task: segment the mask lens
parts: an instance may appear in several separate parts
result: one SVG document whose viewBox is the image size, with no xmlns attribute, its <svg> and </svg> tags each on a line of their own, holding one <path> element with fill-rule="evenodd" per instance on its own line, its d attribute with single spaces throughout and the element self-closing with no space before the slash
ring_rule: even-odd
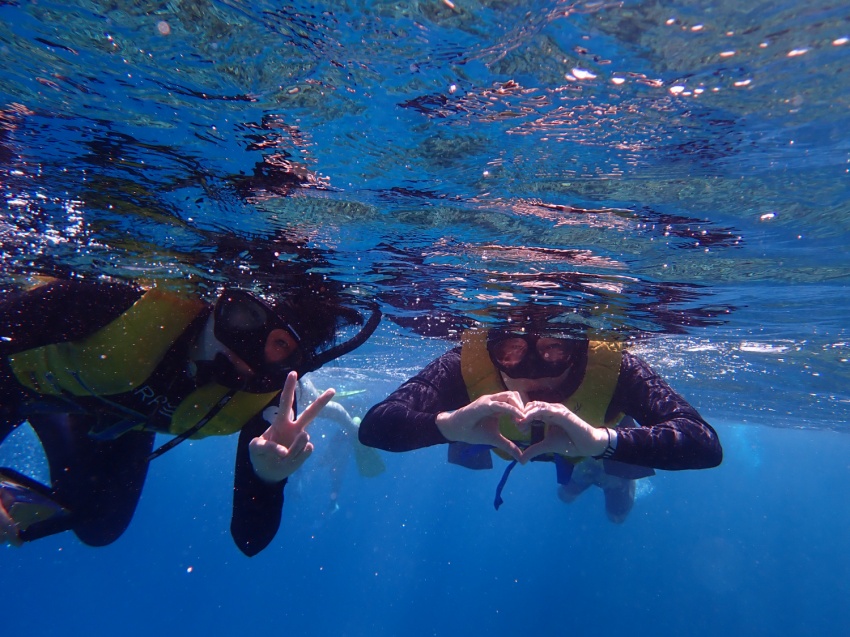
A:
<svg viewBox="0 0 850 637">
<path fill-rule="evenodd" d="M 540 358 L 546 363 L 553 366 L 564 366 L 568 361 L 569 357 L 569 353 L 566 341 L 562 339 L 552 338 L 539 338 L 536 344 L 537 352 Z"/>
<path fill-rule="evenodd" d="M 215 308 L 214 331 L 216 339 L 233 352 L 250 366 L 256 376 L 256 382 L 260 382 L 259 376 L 263 377 L 263 384 L 281 385 L 288 369 L 286 364 L 299 352 L 299 340 L 295 331 L 279 316 L 273 310 L 251 294 L 240 290 L 228 290 L 219 299 Z"/>
<path fill-rule="evenodd" d="M 299 347 L 298 342 L 289 330 L 280 328 L 275 328 L 269 332 L 265 342 L 264 353 L 266 362 L 270 364 L 280 364 L 287 360 L 295 354 Z"/>
<path fill-rule="evenodd" d="M 501 369 L 509 370 L 515 367 L 521 363 L 527 355 L 529 348 L 527 341 L 524 337 L 509 337 L 491 344 L 490 349 L 491 356 L 495 365 Z"/>
<path fill-rule="evenodd" d="M 227 299 L 220 306 L 220 310 L 216 317 L 216 327 L 225 330 L 230 333 L 237 334 L 241 332 L 252 332 L 264 327 L 268 321 L 268 312 L 252 298 L 248 303 L 245 299 L 235 298 L 229 295 Z"/>
</svg>

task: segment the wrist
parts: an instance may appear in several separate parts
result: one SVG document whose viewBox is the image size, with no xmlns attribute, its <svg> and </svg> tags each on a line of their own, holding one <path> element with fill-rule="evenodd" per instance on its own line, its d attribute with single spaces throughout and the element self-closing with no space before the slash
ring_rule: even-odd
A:
<svg viewBox="0 0 850 637">
<path fill-rule="evenodd" d="M 448 440 L 452 440 L 447 434 L 447 426 L 450 431 L 451 416 L 456 412 L 452 411 L 446 412 L 441 412 L 437 414 L 436 419 L 436 426 L 442 436 Z"/>
<path fill-rule="evenodd" d="M 257 478 L 262 482 L 269 485 L 277 484 L 283 481 L 287 477 L 280 477 L 271 472 L 263 470 L 263 468 L 257 465 L 252 462 L 253 471 Z"/>
<path fill-rule="evenodd" d="M 596 454 L 593 457 L 597 459 L 604 459 L 611 458 L 616 450 L 617 446 L 618 437 L 616 429 L 606 428 L 603 430 L 607 436 L 602 441 L 606 445 Z"/>
</svg>

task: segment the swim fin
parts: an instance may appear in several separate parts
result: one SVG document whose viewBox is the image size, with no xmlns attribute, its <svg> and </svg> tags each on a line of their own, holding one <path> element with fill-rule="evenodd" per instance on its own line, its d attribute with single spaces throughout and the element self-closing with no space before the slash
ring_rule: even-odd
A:
<svg viewBox="0 0 850 637">
<path fill-rule="evenodd" d="M 6 534 L 14 544 L 16 540 L 26 539 L 21 536 L 32 526 L 69 516 L 70 512 L 52 498 L 48 488 L 36 481 L 14 470 L 4 467 L 0 467 L 0 509 L 0 517 L 8 518 L 6 522 Z"/>
<path fill-rule="evenodd" d="M 365 446 L 355 439 L 353 445 L 355 457 L 359 474 L 364 477 L 376 477 L 385 471 L 385 465 L 378 452 L 373 448 Z"/>
</svg>

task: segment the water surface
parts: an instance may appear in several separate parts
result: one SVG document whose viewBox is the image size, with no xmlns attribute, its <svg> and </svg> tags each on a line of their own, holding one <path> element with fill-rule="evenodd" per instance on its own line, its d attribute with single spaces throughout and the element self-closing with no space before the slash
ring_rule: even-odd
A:
<svg viewBox="0 0 850 637">
<path fill-rule="evenodd" d="M 850 11 L 841 2 L 537 2 L 424 0 L 420 2 L 32 2 L 0 1 L 0 283 L 8 290 L 39 274 L 114 278 L 196 289 L 211 296 L 226 281 L 269 292 L 304 271 L 380 303 L 387 319 L 366 348 L 317 374 L 318 382 L 366 391 L 347 406 L 360 414 L 445 348 L 472 321 L 492 322 L 523 302 L 562 305 L 564 324 L 623 337 L 717 425 L 728 454 L 720 470 L 654 477 L 626 527 L 607 526 L 594 498 L 566 508 L 551 494 L 549 476 L 523 473 L 498 516 L 489 508 L 494 475 L 456 474 L 436 449 L 387 459 L 387 477 L 363 481 L 350 469 L 335 513 L 329 513 L 327 463 L 305 469 L 274 546 L 250 562 L 236 552 L 227 534 L 233 440 L 203 441 L 167 455 L 153 472 L 133 526 L 113 547 L 94 551 L 62 536 L 0 556 L 25 609 L 47 600 L 60 618 L 40 634 L 258 631 L 300 634 L 457 634 L 561 629 L 662 634 L 840 634 L 849 564 L 839 542 L 849 514 L 841 490 L 847 479 L 848 369 L 850 125 Z M 16 631 L 31 626 L 28 614 L 7 619 Z M 8 455 L 30 457 L 24 437 Z"/>
</svg>

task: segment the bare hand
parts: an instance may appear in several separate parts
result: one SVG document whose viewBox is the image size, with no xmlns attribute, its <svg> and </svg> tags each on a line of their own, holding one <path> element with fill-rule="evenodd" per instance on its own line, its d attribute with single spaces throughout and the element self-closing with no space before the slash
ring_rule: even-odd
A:
<svg viewBox="0 0 850 637">
<path fill-rule="evenodd" d="M 525 405 L 524 418 L 520 426 L 527 429 L 534 422 L 541 422 L 547 425 L 544 439 L 525 449 L 520 460 L 524 463 L 544 453 L 558 453 L 573 457 L 592 457 L 603 453 L 608 443 L 608 434 L 604 428 L 595 428 L 583 420 L 565 406 L 560 404 L 535 401 Z"/>
<path fill-rule="evenodd" d="M 473 444 L 487 444 L 502 450 L 516 460 L 520 460 L 522 456 L 520 449 L 510 440 L 503 436 L 499 429 L 499 417 L 506 414 L 516 422 L 520 422 L 524 416 L 522 401 L 517 392 L 507 391 L 495 394 L 482 396 L 471 403 L 453 412 L 440 413 L 437 417 L 437 427 L 447 440 Z"/>
<path fill-rule="evenodd" d="M 249 442 L 249 454 L 255 473 L 265 482 L 280 482 L 296 471 L 307 459 L 313 451 L 313 446 L 305 429 L 332 398 L 336 392 L 332 389 L 328 389 L 303 411 L 296 420 L 293 409 L 294 396 L 297 384 L 297 373 L 293 371 L 288 374 L 282 393 L 277 416 L 271 426 L 260 436 Z"/>
</svg>

